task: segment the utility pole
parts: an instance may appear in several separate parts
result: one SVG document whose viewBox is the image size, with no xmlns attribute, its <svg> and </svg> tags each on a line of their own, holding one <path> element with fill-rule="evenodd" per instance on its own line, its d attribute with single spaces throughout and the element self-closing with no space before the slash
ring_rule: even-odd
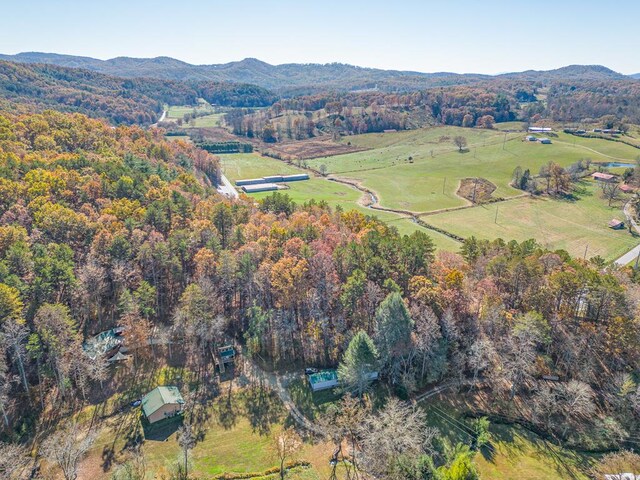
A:
<svg viewBox="0 0 640 480">
<path fill-rule="evenodd" d="M 583 259 L 586 260 L 586 257 L 589 245 L 588 244 L 585 246 L 585 250 L 584 254 Z"/>
<path fill-rule="evenodd" d="M 496 211 L 494 221 L 495 224 L 497 224 L 498 210 L 498 205 L 496 202 Z"/>
</svg>

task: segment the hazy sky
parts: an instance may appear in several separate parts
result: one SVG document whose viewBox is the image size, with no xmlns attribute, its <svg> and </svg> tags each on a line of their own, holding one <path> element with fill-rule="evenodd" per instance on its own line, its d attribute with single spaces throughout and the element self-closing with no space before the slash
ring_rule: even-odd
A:
<svg viewBox="0 0 640 480">
<path fill-rule="evenodd" d="M 622 73 L 640 73 L 640 1 L 546 0 L 443 0 L 439 1 L 321 0 L 170 0 L 0 0 L 0 53 L 39 51 L 91 56 L 104 59 L 119 56 L 148 57 L 169 56 L 196 64 L 221 63 L 253 57 L 275 64 L 294 62 L 309 63 L 343 62 L 362 66 L 430 72 L 440 71 L 494 73 L 532 69 L 549 69 L 570 64 L 602 64 Z"/>
</svg>

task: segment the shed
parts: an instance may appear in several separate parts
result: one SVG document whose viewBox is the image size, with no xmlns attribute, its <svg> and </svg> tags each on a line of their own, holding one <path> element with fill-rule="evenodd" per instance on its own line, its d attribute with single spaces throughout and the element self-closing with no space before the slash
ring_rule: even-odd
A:
<svg viewBox="0 0 640 480">
<path fill-rule="evenodd" d="M 617 219 L 612 219 L 608 224 L 609 228 L 614 229 L 620 229 L 624 228 L 624 222 Z"/>
<path fill-rule="evenodd" d="M 184 404 L 184 400 L 178 388 L 174 386 L 159 386 L 145 395 L 142 399 L 142 410 L 149 423 L 154 423 L 165 418 L 169 418 L 181 413 Z"/>
<path fill-rule="evenodd" d="M 545 137 L 546 138 L 542 138 L 538 141 L 540 141 L 540 143 L 545 144 L 550 144 L 552 143 L 550 139 Z"/>
<path fill-rule="evenodd" d="M 526 140 L 530 142 L 536 142 L 537 140 L 537 138 L 535 136 L 529 135 L 525 137 Z"/>
<path fill-rule="evenodd" d="M 551 132 L 552 130 L 552 129 L 548 127 L 544 127 L 530 126 L 528 129 L 529 132 Z"/>
<path fill-rule="evenodd" d="M 282 181 L 285 182 L 307 180 L 309 179 L 309 175 L 305 173 L 304 174 L 300 174 L 286 175 L 282 177 Z"/>
<path fill-rule="evenodd" d="M 309 383 L 313 392 L 332 388 L 338 386 L 338 378 L 336 370 L 325 370 L 308 376 Z"/>
<path fill-rule="evenodd" d="M 633 193 L 635 190 L 636 189 L 632 186 L 627 184 L 623 184 L 620 186 L 620 190 L 625 193 Z"/>
<path fill-rule="evenodd" d="M 255 193 L 269 191 L 278 190 L 278 186 L 274 183 L 259 183 L 261 184 L 249 185 L 243 185 L 242 190 L 246 193 Z"/>
</svg>

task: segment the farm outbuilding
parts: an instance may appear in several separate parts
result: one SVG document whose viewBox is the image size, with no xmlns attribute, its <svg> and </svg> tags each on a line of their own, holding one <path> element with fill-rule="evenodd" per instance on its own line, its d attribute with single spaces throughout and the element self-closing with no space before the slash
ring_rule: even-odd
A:
<svg viewBox="0 0 640 480">
<path fill-rule="evenodd" d="M 172 417 L 181 413 L 185 402 L 178 388 L 174 386 L 159 386 L 145 395 L 142 399 L 142 410 L 149 423 L 154 423 L 163 419 Z"/>
<path fill-rule="evenodd" d="M 271 183 L 282 182 L 283 180 L 283 176 L 281 175 L 275 175 L 271 176 L 267 176 L 263 177 L 264 182 L 267 183 Z"/>
<path fill-rule="evenodd" d="M 309 175 L 305 173 L 306 174 L 299 174 L 287 175 L 282 177 L 282 181 L 287 182 L 296 181 L 309 180 Z"/>
<path fill-rule="evenodd" d="M 592 174 L 592 178 L 593 178 L 598 181 L 607 182 L 611 182 L 615 180 L 615 175 L 605 173 L 601 172 L 596 172 Z"/>
<path fill-rule="evenodd" d="M 238 180 L 235 182 L 237 186 L 252 185 L 260 184 L 265 183 L 265 179 L 263 178 L 256 178 L 252 179 L 244 179 Z"/>
<path fill-rule="evenodd" d="M 620 186 L 620 190 L 625 193 L 631 193 L 635 192 L 635 188 L 633 186 L 625 184 L 623 184 Z"/>
<path fill-rule="evenodd" d="M 536 142 L 537 140 L 537 138 L 535 136 L 529 135 L 525 137 L 526 140 L 530 142 Z"/>
<path fill-rule="evenodd" d="M 262 183 L 260 184 L 250 185 L 246 185 L 242 186 L 242 190 L 246 193 L 256 193 L 261 192 L 278 190 L 278 186 L 274 183 Z"/>
<path fill-rule="evenodd" d="M 612 219 L 608 224 L 609 228 L 614 229 L 614 230 L 623 229 L 625 225 L 624 222 L 617 219 Z"/>
<path fill-rule="evenodd" d="M 338 386 L 338 378 L 336 370 L 326 370 L 311 375 L 310 374 L 308 378 L 311 388 L 314 392 L 317 391 L 328 389 Z"/>
<path fill-rule="evenodd" d="M 530 126 L 528 129 L 529 132 L 538 132 L 540 133 L 545 132 L 551 132 L 552 130 L 551 128 L 547 127 L 542 127 Z"/>
<path fill-rule="evenodd" d="M 539 140 L 541 144 L 550 144 L 552 143 L 550 139 L 548 138 L 542 138 Z"/>
</svg>

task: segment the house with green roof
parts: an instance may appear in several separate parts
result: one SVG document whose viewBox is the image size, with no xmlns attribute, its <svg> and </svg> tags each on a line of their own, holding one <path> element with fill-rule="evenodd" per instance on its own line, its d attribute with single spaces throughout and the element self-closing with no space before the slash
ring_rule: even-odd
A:
<svg viewBox="0 0 640 480">
<path fill-rule="evenodd" d="M 336 370 L 325 370 L 314 374 L 309 375 L 308 380 L 311 388 L 314 392 L 331 388 L 338 386 L 338 378 Z"/>
<path fill-rule="evenodd" d="M 174 386 L 159 386 L 145 395 L 142 399 L 142 410 L 149 423 L 154 423 L 160 420 L 174 416 L 181 413 L 184 404 L 184 400 L 178 388 Z"/>
</svg>

